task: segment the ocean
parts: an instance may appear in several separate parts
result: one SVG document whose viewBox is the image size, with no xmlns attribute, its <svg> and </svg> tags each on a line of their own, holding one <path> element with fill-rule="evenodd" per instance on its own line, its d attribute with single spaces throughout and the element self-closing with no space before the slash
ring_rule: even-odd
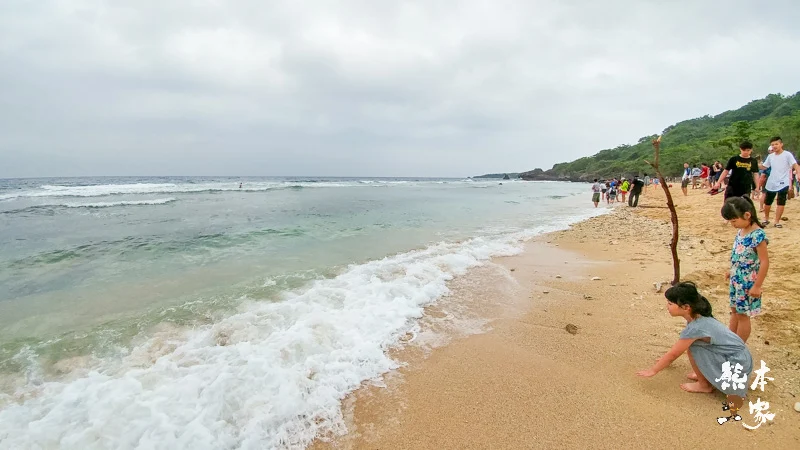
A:
<svg viewBox="0 0 800 450">
<path fill-rule="evenodd" d="M 341 399 L 364 383 L 398 367 L 386 350 L 409 344 L 408 336 L 418 335 L 425 310 L 448 296 L 450 284 L 496 257 L 518 254 L 527 239 L 607 211 L 592 206 L 588 184 L 462 179 L 363 178 L 103 177 L 0 180 L 0 449 L 155 449 L 304 448 L 317 434 L 344 432 Z"/>
</svg>

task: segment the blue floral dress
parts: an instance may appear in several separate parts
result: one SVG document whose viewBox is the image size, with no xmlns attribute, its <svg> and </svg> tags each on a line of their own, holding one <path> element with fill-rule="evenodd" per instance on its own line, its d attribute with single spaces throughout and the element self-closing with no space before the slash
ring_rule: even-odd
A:
<svg viewBox="0 0 800 450">
<path fill-rule="evenodd" d="M 760 262 L 755 248 L 762 242 L 769 242 L 763 229 L 759 228 L 743 236 L 740 235 L 741 231 L 736 235 L 731 255 L 730 284 L 730 307 L 735 308 L 737 313 L 752 316 L 760 314 L 762 305 L 761 298 L 752 298 L 746 293 L 756 281 L 760 266 Z"/>
</svg>

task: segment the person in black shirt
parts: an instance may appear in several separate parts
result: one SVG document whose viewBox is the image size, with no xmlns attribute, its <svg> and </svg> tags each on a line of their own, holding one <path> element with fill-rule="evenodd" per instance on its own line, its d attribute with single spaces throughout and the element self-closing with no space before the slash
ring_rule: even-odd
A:
<svg viewBox="0 0 800 450">
<path fill-rule="evenodd" d="M 759 168 L 757 160 L 751 157 L 752 151 L 752 144 L 747 141 L 743 141 L 740 145 L 740 155 L 733 157 L 729 160 L 725 169 L 720 176 L 720 180 L 725 180 L 729 172 L 730 178 L 724 194 L 725 199 L 736 196 L 742 196 L 749 197 L 754 186 L 757 185 Z M 717 182 L 715 188 L 719 189 L 720 182 Z"/>
<path fill-rule="evenodd" d="M 632 207 L 637 207 L 638 203 L 639 197 L 645 184 L 639 177 L 635 175 L 631 183 L 631 189 L 629 195 L 628 201 L 628 205 Z"/>
</svg>

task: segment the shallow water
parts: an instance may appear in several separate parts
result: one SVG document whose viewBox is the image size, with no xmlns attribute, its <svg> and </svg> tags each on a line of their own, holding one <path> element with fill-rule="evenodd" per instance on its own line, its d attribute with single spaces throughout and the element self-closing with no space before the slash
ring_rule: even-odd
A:
<svg viewBox="0 0 800 450">
<path fill-rule="evenodd" d="M 0 375 L 0 448 L 242 448 L 303 447 L 317 432 L 341 429 L 340 399 L 358 385 L 396 366 L 384 351 L 418 329 L 424 308 L 448 294 L 448 282 L 493 257 L 520 252 L 522 240 L 604 211 L 593 209 L 587 184 L 430 179 L 98 178 L 93 179 L 0 180 Z"/>
</svg>

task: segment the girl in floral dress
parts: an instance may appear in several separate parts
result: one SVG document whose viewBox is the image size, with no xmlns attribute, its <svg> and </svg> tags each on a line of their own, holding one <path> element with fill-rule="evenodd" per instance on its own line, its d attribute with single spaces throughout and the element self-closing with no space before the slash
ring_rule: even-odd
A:
<svg viewBox="0 0 800 450">
<path fill-rule="evenodd" d="M 731 197 L 725 203 L 721 211 L 722 217 L 730 222 L 738 231 L 735 238 L 731 254 L 731 267 L 726 276 L 730 281 L 730 302 L 731 312 L 729 329 L 738 335 L 742 340 L 746 342 L 751 332 L 751 324 L 750 317 L 760 314 L 762 306 L 762 285 L 767 275 L 769 264 L 767 245 L 768 241 L 762 225 L 758 219 L 756 209 L 752 201 L 745 197 Z"/>
</svg>

